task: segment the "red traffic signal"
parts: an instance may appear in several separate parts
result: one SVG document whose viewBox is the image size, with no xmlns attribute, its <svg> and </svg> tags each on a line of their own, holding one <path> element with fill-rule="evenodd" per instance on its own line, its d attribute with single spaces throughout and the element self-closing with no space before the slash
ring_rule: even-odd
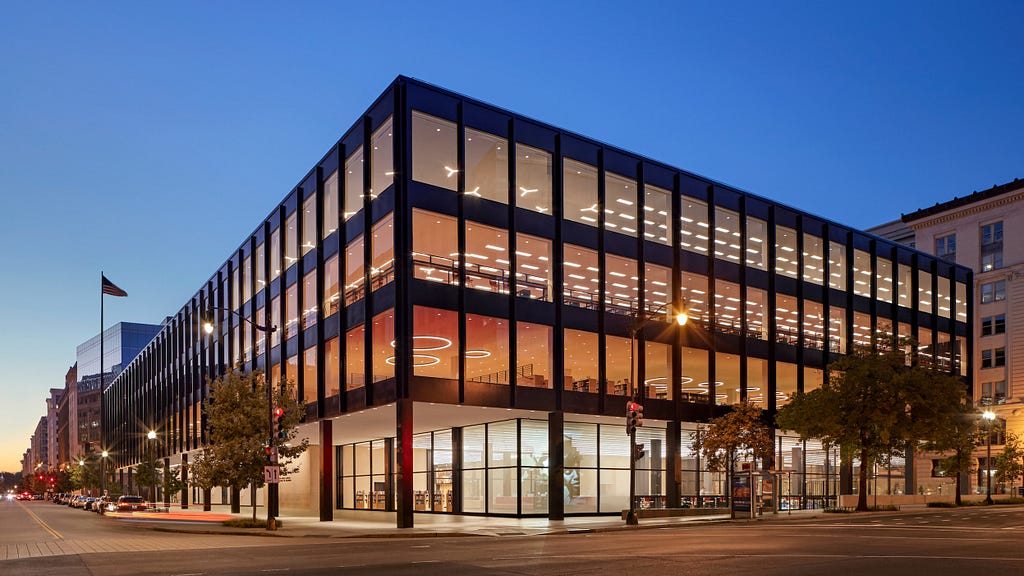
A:
<svg viewBox="0 0 1024 576">
<path fill-rule="evenodd" d="M 275 407 L 273 413 L 275 418 L 281 418 L 284 414 L 284 410 L 282 407 L 278 406 L 279 407 Z"/>
</svg>

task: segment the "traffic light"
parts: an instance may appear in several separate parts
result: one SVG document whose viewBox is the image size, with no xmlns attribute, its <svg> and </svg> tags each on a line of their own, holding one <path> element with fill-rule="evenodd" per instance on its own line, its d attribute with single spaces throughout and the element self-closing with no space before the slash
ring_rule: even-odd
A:
<svg viewBox="0 0 1024 576">
<path fill-rule="evenodd" d="M 272 461 L 272 448 L 269 446 L 264 446 L 264 450 L 267 463 L 271 463 Z"/>
<path fill-rule="evenodd" d="M 287 432 L 285 428 L 283 417 L 284 413 L 284 409 L 279 406 L 274 409 L 274 414 L 276 425 L 277 434 L 277 438 L 283 440 L 287 439 Z"/>
<path fill-rule="evenodd" d="M 636 420 L 636 427 L 643 427 L 643 406 L 638 403 L 634 403 L 635 404 Z"/>
<path fill-rule="evenodd" d="M 626 412 L 627 410 L 626 419 L 627 420 L 626 427 L 627 435 L 632 436 L 639 424 L 639 412 L 638 410 L 639 404 L 630 400 L 626 405 Z"/>
<path fill-rule="evenodd" d="M 645 454 L 644 445 L 643 443 L 637 443 L 639 444 L 634 444 L 633 449 L 634 447 L 633 454 L 634 462 L 639 461 L 644 458 Z"/>
</svg>

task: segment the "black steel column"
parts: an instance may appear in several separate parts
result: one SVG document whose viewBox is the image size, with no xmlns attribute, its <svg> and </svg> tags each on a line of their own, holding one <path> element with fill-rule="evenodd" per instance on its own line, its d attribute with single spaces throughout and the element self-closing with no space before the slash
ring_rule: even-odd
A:
<svg viewBox="0 0 1024 576">
<path fill-rule="evenodd" d="M 319 499 L 320 521 L 333 521 L 333 504 L 332 499 L 334 470 L 333 459 L 334 455 L 333 438 L 333 421 L 329 419 L 319 421 L 319 444 L 321 456 L 320 469 L 320 484 Z"/>
<path fill-rule="evenodd" d="M 548 520 L 564 520 L 564 514 L 564 412 L 556 411 L 548 413 Z"/>
<path fill-rule="evenodd" d="M 396 475 L 397 503 L 397 528 L 413 528 L 414 498 L 413 469 L 413 401 L 407 397 L 396 400 L 396 429 L 395 440 L 397 471 Z"/>
<path fill-rule="evenodd" d="M 188 471 L 189 461 L 189 457 L 188 453 L 183 453 L 181 459 L 181 480 L 182 484 L 181 497 L 181 509 L 188 509 L 189 505 L 189 476 Z"/>
<path fill-rule="evenodd" d="M 667 423 L 666 436 L 666 507 L 675 508 L 681 506 L 681 423 L 677 420 L 671 420 Z"/>
</svg>

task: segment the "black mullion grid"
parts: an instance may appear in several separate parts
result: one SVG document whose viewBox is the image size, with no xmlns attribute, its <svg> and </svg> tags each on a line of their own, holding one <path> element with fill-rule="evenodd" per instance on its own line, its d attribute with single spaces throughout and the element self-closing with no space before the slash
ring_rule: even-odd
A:
<svg viewBox="0 0 1024 576">
<path fill-rule="evenodd" d="M 598 346 L 599 366 L 598 375 L 599 379 L 598 412 L 603 414 L 606 407 L 608 391 L 607 372 L 607 349 L 605 329 L 605 315 L 606 305 L 605 296 L 606 288 L 605 225 L 606 221 L 605 204 L 606 189 L 605 182 L 605 169 L 604 148 L 599 148 L 598 153 L 597 169 L 598 203 L 598 232 L 597 236 L 598 274 L 598 296 L 597 300 L 598 322 L 598 333 L 599 337 Z M 566 273 L 562 262 L 562 274 Z"/>
<path fill-rule="evenodd" d="M 552 184 L 553 194 L 554 242 L 549 269 L 552 279 L 552 301 L 554 308 L 552 385 L 555 397 L 555 411 L 562 411 L 562 405 L 565 379 L 564 360 L 565 349 L 563 320 L 564 266 L 556 268 L 557 263 L 563 263 L 564 257 L 562 242 L 564 201 L 563 162 L 561 147 L 561 134 L 557 133 L 555 139 L 554 154 L 552 166 L 553 180 Z"/>
<path fill-rule="evenodd" d="M 797 217 L 796 227 L 797 271 L 796 283 L 797 289 L 797 340 L 798 344 L 796 353 L 797 367 L 797 392 L 801 394 L 804 390 L 804 373 L 806 340 L 805 331 L 805 318 L 806 310 L 805 299 L 806 295 L 804 278 L 806 266 L 804 244 L 804 218 L 802 214 Z"/>
<path fill-rule="evenodd" d="M 409 386 L 413 371 L 409 357 L 412 345 L 412 317 L 413 311 L 410 292 L 413 273 L 411 254 L 411 208 L 408 199 L 408 190 L 411 172 L 409 160 L 411 155 L 410 128 L 411 110 L 407 103 L 406 87 L 404 83 L 396 83 L 394 94 L 393 132 L 394 194 L 394 224 L 395 284 L 395 356 L 396 396 L 400 399 L 409 397 Z"/>
<path fill-rule="evenodd" d="M 740 274 L 739 297 L 741 302 L 739 308 L 741 334 L 740 363 L 739 369 L 740 381 L 740 399 L 742 403 L 748 400 L 748 347 L 749 340 L 747 326 L 748 322 L 747 315 L 747 244 L 748 240 L 747 219 L 747 194 L 741 194 L 739 199 L 740 255 Z"/>
<path fill-rule="evenodd" d="M 303 228 L 305 219 L 304 202 L 305 188 L 299 185 L 295 190 L 296 200 L 295 214 L 296 218 L 296 230 L 294 246 L 296 251 L 296 281 L 295 285 L 296 297 L 296 308 L 295 312 L 297 321 L 296 382 L 295 397 L 301 407 L 305 409 L 304 395 L 306 383 L 305 378 L 305 362 L 304 309 L 305 299 L 304 280 L 305 276 L 304 261 L 302 250 L 302 242 Z"/>
<path fill-rule="evenodd" d="M 278 293 L 279 305 L 278 314 L 274 321 L 277 327 L 276 333 L 278 337 L 279 357 L 278 369 L 276 375 L 279 386 L 284 384 L 286 375 L 287 360 L 286 356 L 287 346 L 286 322 L 287 318 L 286 275 L 288 266 L 285 257 L 287 240 L 286 219 L 285 209 L 283 205 L 275 209 L 275 216 L 278 226 L 278 244 L 275 248 L 279 251 L 278 261 L 281 267 L 281 272 L 275 280 L 279 287 Z M 272 367 L 272 346 L 267 345 L 268 360 Z"/>
<path fill-rule="evenodd" d="M 339 356 L 339 411 L 344 414 L 348 410 L 348 380 L 347 335 L 348 331 L 347 320 L 347 310 L 348 306 L 346 296 L 345 273 L 348 263 L 347 236 L 349 219 L 345 219 L 341 216 L 344 211 L 345 196 L 347 192 L 347 180 L 344 169 L 345 157 L 345 146 L 340 140 L 336 147 L 337 165 L 337 201 L 338 205 L 336 218 L 337 224 L 338 243 L 336 284 L 339 290 L 338 308 L 339 322 L 338 348 Z"/>
<path fill-rule="evenodd" d="M 636 321 L 641 328 L 636 335 L 636 380 L 633 384 L 636 396 L 641 403 L 647 398 L 646 381 L 646 321 L 648 317 L 646 307 L 646 265 L 644 245 L 645 214 L 644 210 L 645 202 L 645 191 L 643 162 L 638 161 L 634 172 L 636 196 L 635 205 L 637 209 L 637 228 L 635 241 L 637 274 Z M 630 379 L 634 377 L 631 366 Z"/>
<path fill-rule="evenodd" d="M 769 208 L 766 239 L 768 251 L 768 269 L 767 316 L 769 340 L 767 365 L 768 369 L 767 380 L 765 388 L 767 410 L 774 412 L 776 408 L 776 396 L 778 388 L 776 379 L 777 375 L 776 358 L 777 360 L 778 333 L 776 279 L 778 274 L 776 256 L 777 230 L 776 207 L 773 203 Z"/>
<path fill-rule="evenodd" d="M 918 345 L 920 319 L 920 299 L 919 292 L 920 288 L 919 257 L 917 253 L 913 253 L 911 257 L 911 308 L 911 318 L 910 339 Z M 916 345 L 912 347 L 911 353 L 915 362 L 917 359 L 917 349 Z"/>
<path fill-rule="evenodd" d="M 673 177 L 673 181 L 670 211 L 672 223 L 670 233 L 673 256 L 672 269 L 672 276 L 670 283 L 672 296 L 671 303 L 674 311 L 685 311 L 688 315 L 690 310 L 684 310 L 682 295 L 681 244 L 682 233 L 681 206 L 680 174 L 676 173 Z M 682 329 L 674 331 L 670 373 L 671 377 L 671 395 L 674 407 L 673 411 L 675 419 L 679 420 L 681 416 L 682 394 L 682 349 L 684 338 Z"/>
<path fill-rule="evenodd" d="M 871 339 L 872 352 L 877 352 L 878 348 L 877 336 L 878 328 L 877 315 L 878 317 L 877 292 L 877 252 L 878 248 L 876 240 L 872 239 L 869 242 L 869 258 L 870 276 L 868 284 L 869 302 L 869 335 Z"/>
<path fill-rule="evenodd" d="M 511 406 L 516 406 L 518 379 L 518 328 L 516 318 L 515 293 L 515 272 L 517 268 L 517 256 L 515 252 L 517 228 L 516 208 L 517 202 L 516 185 L 518 146 L 515 136 L 516 130 L 515 119 L 509 119 L 508 123 L 509 145 L 510 149 L 508 167 L 508 225 L 509 269 L 509 293 L 506 299 L 509 317 L 509 332 L 510 344 L 509 362 L 510 366 L 509 401 Z"/>
<path fill-rule="evenodd" d="M 898 343 L 899 313 L 899 289 L 898 285 L 899 277 L 899 249 L 893 245 L 887 252 L 890 262 L 890 311 L 892 331 L 889 344 L 892 350 L 896 350 Z"/>
<path fill-rule="evenodd" d="M 830 322 L 831 308 L 831 275 L 832 271 L 831 254 L 831 240 L 830 235 L 831 225 L 827 223 L 822 227 L 823 249 L 823 261 L 824 265 L 823 276 L 823 305 L 822 324 L 824 337 L 823 348 L 824 352 L 823 357 L 826 367 L 831 361 L 831 326 Z M 822 386 L 828 383 L 829 377 L 829 370 L 823 369 Z"/>
<path fill-rule="evenodd" d="M 844 236 L 846 257 L 845 260 L 845 269 L 844 276 L 846 280 L 845 301 L 845 311 L 846 321 L 844 329 L 846 333 L 846 348 L 840 352 L 846 354 L 853 350 L 855 341 L 854 336 L 854 321 L 855 317 L 854 304 L 855 296 L 854 292 L 855 282 L 855 258 L 854 237 L 851 231 L 845 231 Z"/>
<path fill-rule="evenodd" d="M 360 196 L 363 208 L 363 254 L 364 316 L 363 320 L 364 330 L 364 346 L 363 350 L 364 374 L 363 383 L 367 407 L 374 405 L 373 388 L 373 350 L 372 331 L 374 314 L 373 303 L 371 270 L 372 266 L 373 225 L 369 191 L 371 184 L 372 169 L 370 160 L 371 156 L 371 120 L 369 116 L 365 116 L 361 119 L 362 125 L 362 148 L 363 152 L 362 173 L 362 190 Z"/>
<path fill-rule="evenodd" d="M 317 312 L 316 352 L 316 391 L 317 418 L 322 419 L 325 414 L 325 392 L 327 387 L 325 365 L 325 332 L 324 327 L 325 313 L 323 303 L 324 298 L 323 283 L 325 277 L 324 262 L 323 224 L 324 208 L 324 179 L 322 166 L 318 166 L 316 170 L 314 210 L 314 241 L 316 248 L 315 277 L 314 295 Z"/>
<path fill-rule="evenodd" d="M 711 408 L 717 403 L 716 366 L 718 344 L 719 340 L 717 328 L 716 294 L 717 290 L 715 240 L 717 234 L 716 225 L 715 185 L 708 185 L 707 189 L 708 197 L 708 225 L 709 234 L 707 304 L 708 324 L 711 346 L 708 352 L 708 404 Z"/>
<path fill-rule="evenodd" d="M 457 370 L 458 384 L 458 400 L 459 404 L 465 403 L 465 390 L 466 372 L 465 365 L 467 344 L 466 340 L 467 336 L 465 301 L 465 277 L 466 223 L 464 207 L 465 203 L 465 175 L 466 171 L 465 152 L 465 130 L 463 104 L 460 99 L 457 106 L 457 152 L 456 167 L 458 168 L 456 184 L 457 204 L 457 250 L 459 257 L 457 302 L 458 362 Z"/>
</svg>

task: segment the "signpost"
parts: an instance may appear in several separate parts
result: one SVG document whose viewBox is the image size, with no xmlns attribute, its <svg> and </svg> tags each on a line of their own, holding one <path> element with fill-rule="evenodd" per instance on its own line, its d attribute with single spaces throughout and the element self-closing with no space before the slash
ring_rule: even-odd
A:
<svg viewBox="0 0 1024 576">
<path fill-rule="evenodd" d="M 279 474 L 280 470 L 279 466 L 273 465 L 268 465 L 264 467 L 264 479 L 266 483 L 271 484 L 276 484 L 280 482 L 280 476 Z"/>
</svg>

